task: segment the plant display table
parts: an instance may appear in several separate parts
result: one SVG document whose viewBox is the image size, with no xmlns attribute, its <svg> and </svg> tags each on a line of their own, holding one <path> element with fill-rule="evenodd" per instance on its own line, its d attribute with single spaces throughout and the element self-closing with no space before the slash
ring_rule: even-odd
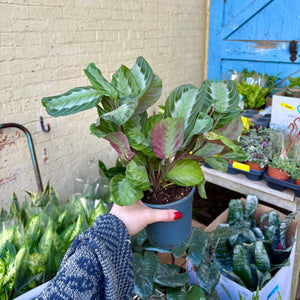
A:
<svg viewBox="0 0 300 300">
<path fill-rule="evenodd" d="M 257 181 L 253 181 L 249 180 L 242 174 L 230 174 L 219 171 L 203 166 L 202 168 L 206 181 L 243 194 L 256 194 L 259 199 L 265 202 L 287 210 L 292 211 L 299 207 L 300 207 L 300 197 L 295 197 L 295 193 L 293 190 L 287 189 L 283 191 L 279 191 L 268 187 L 267 182 L 263 180 Z"/>
</svg>

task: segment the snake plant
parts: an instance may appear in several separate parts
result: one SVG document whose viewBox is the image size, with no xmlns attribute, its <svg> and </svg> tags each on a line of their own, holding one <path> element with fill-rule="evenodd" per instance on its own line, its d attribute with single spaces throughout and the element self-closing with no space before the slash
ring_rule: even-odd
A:
<svg viewBox="0 0 300 300">
<path fill-rule="evenodd" d="M 241 199 L 232 199 L 229 204 L 227 223 L 219 225 L 217 229 L 213 232 L 214 240 L 220 239 L 213 259 L 218 263 L 222 274 L 230 278 L 250 290 L 255 291 L 262 288 L 272 277 L 278 269 L 288 264 L 288 260 L 293 244 L 286 246 L 286 232 L 297 212 L 293 212 L 281 220 L 279 215 L 276 211 L 272 210 L 268 213 L 264 213 L 258 223 L 255 221 L 255 215 L 258 203 L 258 198 L 254 195 L 248 195 L 246 201 L 244 209 Z"/>
</svg>

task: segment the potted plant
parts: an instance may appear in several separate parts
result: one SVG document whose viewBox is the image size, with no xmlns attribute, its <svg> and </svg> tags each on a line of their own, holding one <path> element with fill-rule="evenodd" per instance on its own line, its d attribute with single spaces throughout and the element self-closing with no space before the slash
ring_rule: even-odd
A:
<svg viewBox="0 0 300 300">
<path fill-rule="evenodd" d="M 296 153 L 300 152 L 298 149 L 294 149 L 294 144 L 297 143 L 298 139 L 300 135 L 300 132 L 296 123 L 300 118 L 296 118 L 288 127 L 289 133 L 285 131 L 279 130 L 272 130 L 271 135 L 271 143 L 272 147 L 273 157 L 270 161 L 267 171 L 268 175 L 273 178 L 281 180 L 287 180 L 290 176 L 290 175 L 296 167 L 296 163 L 299 159 Z"/>
<path fill-rule="evenodd" d="M 220 279 L 220 271 L 217 263 L 212 261 L 211 256 L 211 247 L 207 233 L 193 226 L 190 240 L 186 245 L 180 249 L 164 251 L 166 253 L 159 253 L 161 249 L 149 246 L 146 235 L 143 231 L 136 236 L 132 238 L 132 242 L 134 277 L 134 285 L 136 297 L 133 299 L 209 299 L 219 299 L 218 295 L 215 289 Z M 193 265 L 193 274 L 185 267 L 187 258 Z M 168 255 L 171 259 L 166 259 Z"/>
<path fill-rule="evenodd" d="M 243 96 L 244 105 L 245 109 L 252 109 L 256 110 L 265 105 L 266 101 L 266 98 L 274 86 L 275 81 L 279 79 L 278 74 L 275 76 L 270 76 L 267 74 L 262 74 L 255 71 L 250 72 L 245 68 L 240 72 L 236 72 L 232 71 L 233 75 L 231 77 L 236 81 L 239 94 Z"/>
<path fill-rule="evenodd" d="M 143 57 L 138 57 L 132 69 L 122 65 L 112 77 L 111 83 L 105 79 L 100 71 L 93 63 L 89 64 L 85 72 L 92 86 L 75 88 L 61 95 L 43 98 L 42 102 L 49 115 L 56 117 L 73 114 L 92 108 L 96 108 L 98 115 L 97 122 L 90 126 L 91 133 L 110 142 L 111 146 L 117 151 L 120 160 L 125 169 L 123 173 L 115 175 L 110 182 L 110 188 L 113 200 L 119 205 L 129 205 L 140 199 L 147 203 L 158 204 L 160 208 L 170 207 L 177 209 L 172 202 L 177 202 L 184 207 L 177 208 L 183 213 L 183 218 L 172 223 L 152 224 L 151 228 L 163 225 L 167 228 L 171 227 L 171 233 L 164 233 L 163 247 L 170 248 L 176 247 L 189 239 L 191 227 L 192 194 L 197 186 L 199 192 L 204 197 L 204 185 L 205 181 L 202 173 L 201 164 L 205 162 L 218 169 L 227 170 L 226 158 L 240 159 L 245 157 L 243 151 L 233 140 L 237 138 L 242 130 L 242 123 L 240 117 L 239 98 L 234 81 L 212 82 L 205 80 L 199 89 L 189 84 L 179 86 L 173 90 L 166 100 L 165 105 L 161 106 L 161 113 L 148 115 L 147 110 L 159 100 L 161 94 L 162 86 L 162 80 L 153 73 L 152 69 Z M 186 208 L 182 201 L 182 197 L 189 201 Z M 164 232 L 160 228 L 157 232 Z M 153 236 L 152 242 L 156 243 Z M 187 224 L 186 230 L 183 225 Z M 180 230 L 181 236 L 177 235 Z"/>
<path fill-rule="evenodd" d="M 291 173 L 291 178 L 295 180 L 295 184 L 300 185 L 300 169 L 298 165 Z"/>
<path fill-rule="evenodd" d="M 247 157 L 245 164 L 249 165 L 251 169 L 259 171 L 263 170 L 269 162 L 269 158 L 271 157 L 271 144 L 269 143 L 270 137 L 270 129 L 260 126 L 255 126 L 250 128 L 249 132 L 244 132 L 238 139 L 238 141 L 245 152 Z"/>
<path fill-rule="evenodd" d="M 205 229 L 213 235 L 214 243 L 218 242 L 214 255 L 214 260 L 218 263 L 222 275 L 219 284 L 216 288 L 219 294 L 223 290 L 224 299 L 239 299 L 239 294 L 247 299 L 253 299 L 251 295 L 259 294 L 259 299 L 266 299 L 273 293 L 280 293 L 283 300 L 289 298 L 295 251 L 294 241 L 297 227 L 297 223 L 293 220 L 297 212 L 297 210 L 286 216 L 269 207 L 258 204 L 258 198 L 254 195 L 248 195 L 246 199 L 232 199 L 229 204 L 229 208 L 223 213 L 212 223 Z"/>
<path fill-rule="evenodd" d="M 0 286 L 0 291 L 1 299 L 5 300 L 9 300 L 16 297 L 21 300 L 35 299 L 40 293 L 47 283 L 57 272 L 63 257 L 69 246 L 77 235 L 91 226 L 98 216 L 108 211 L 106 201 L 99 201 L 99 193 L 94 194 L 96 184 L 92 184 L 90 189 L 86 194 L 72 195 L 69 200 L 64 203 L 60 203 L 58 196 L 54 188 L 47 183 L 44 189 L 43 193 L 39 193 L 28 192 L 21 205 L 14 193 L 8 212 L 3 207 L 0 212 L 0 267 L 1 271 Z"/>
</svg>

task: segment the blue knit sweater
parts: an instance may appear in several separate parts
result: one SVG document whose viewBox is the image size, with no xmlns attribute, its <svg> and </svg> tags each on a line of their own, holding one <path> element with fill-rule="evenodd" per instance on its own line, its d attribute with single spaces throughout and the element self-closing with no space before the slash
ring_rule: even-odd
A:
<svg viewBox="0 0 300 300">
<path fill-rule="evenodd" d="M 91 228 L 79 235 L 73 242 L 66 253 L 57 274 L 49 283 L 45 289 L 37 299 L 51 299 L 55 300 L 68 299 L 78 299 L 82 300 L 95 299 L 100 299 L 121 300 L 132 299 L 134 294 L 134 278 L 133 273 L 131 248 L 129 236 L 125 226 L 115 215 L 104 214 L 97 219 Z"/>
</svg>

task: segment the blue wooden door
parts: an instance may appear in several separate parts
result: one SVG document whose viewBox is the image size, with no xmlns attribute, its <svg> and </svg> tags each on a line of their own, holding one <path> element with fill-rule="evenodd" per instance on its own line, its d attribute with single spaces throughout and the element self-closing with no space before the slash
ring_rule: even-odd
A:
<svg viewBox="0 0 300 300">
<path fill-rule="evenodd" d="M 222 79 L 227 77 L 231 70 L 240 71 L 246 68 L 250 71 L 254 70 L 264 74 L 275 75 L 279 73 L 281 79 L 300 69 L 300 0 L 211 0 L 210 9 L 209 40 L 208 54 L 207 79 Z M 297 41 L 296 49 L 298 52 L 295 56 L 296 60 L 293 63 L 290 59 L 290 41 Z M 300 72 L 294 75 L 295 76 L 300 76 Z"/>
</svg>

